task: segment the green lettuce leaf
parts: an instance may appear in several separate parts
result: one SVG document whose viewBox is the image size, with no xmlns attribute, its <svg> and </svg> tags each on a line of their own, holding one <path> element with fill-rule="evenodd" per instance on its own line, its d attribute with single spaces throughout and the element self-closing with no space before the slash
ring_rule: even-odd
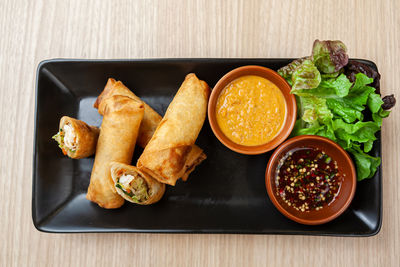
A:
<svg viewBox="0 0 400 267">
<path fill-rule="evenodd" d="M 362 73 L 358 73 L 355 75 L 356 79 L 354 83 L 353 90 L 357 91 L 370 84 L 373 82 L 373 79 L 368 77 L 368 76 Z"/>
<path fill-rule="evenodd" d="M 326 104 L 326 100 L 322 98 L 312 97 L 303 97 L 299 99 L 301 117 L 305 122 L 312 123 L 317 120 L 320 122 L 327 122 L 333 118 L 333 115 Z"/>
<path fill-rule="evenodd" d="M 337 97 L 343 97 L 347 96 L 352 85 L 352 84 L 344 74 L 342 74 L 335 79 L 331 79 L 324 81 L 324 86 L 326 86 L 334 89 Z"/>
<path fill-rule="evenodd" d="M 291 134 L 291 136 L 306 135 L 316 135 L 316 133 L 322 130 L 323 130 L 324 126 L 319 124 L 318 122 L 312 123 L 314 124 L 309 124 L 306 126 L 304 126 L 308 123 L 306 123 L 301 119 L 297 119 L 296 122 Z"/>
<path fill-rule="evenodd" d="M 364 91 L 350 91 L 350 92 L 347 96 L 343 98 L 344 102 L 345 102 L 354 108 L 360 111 L 364 110 L 365 109 L 364 105 L 366 105 L 369 97 L 370 93 L 374 92 L 375 89 L 371 87 L 367 86 L 365 86 L 364 89 Z"/>
<path fill-rule="evenodd" d="M 277 71 L 279 75 L 283 77 L 291 86 L 292 84 L 292 75 L 296 68 L 302 64 L 306 59 L 310 59 L 307 57 L 303 57 L 305 58 L 300 58 L 293 61 L 287 65 L 281 68 Z"/>
<path fill-rule="evenodd" d="M 344 72 L 342 70 L 332 73 L 321 73 L 321 78 L 324 79 L 329 79 L 336 78 L 342 73 Z"/>
<path fill-rule="evenodd" d="M 375 134 L 379 131 L 382 124 L 382 118 L 387 117 L 390 112 L 383 110 L 381 106 L 383 102 L 375 92 L 375 88 L 368 86 L 373 80 L 361 73 L 355 75 L 356 79 L 352 84 L 343 73 L 335 78 L 323 79 L 316 88 L 306 89 L 292 90 L 296 97 L 298 105 L 298 118 L 291 136 L 302 135 L 317 135 L 326 137 L 336 142 L 350 153 L 352 154 L 357 168 L 358 180 L 372 177 L 375 173 L 377 168 L 380 164 L 380 159 L 366 154 L 372 150 L 373 144 L 376 139 Z M 367 106 L 372 114 L 372 121 L 364 121 L 363 112 Z"/>
<path fill-rule="evenodd" d="M 343 99 L 331 99 L 331 98 L 326 100 L 326 103 L 328 107 L 336 116 L 336 117 L 341 118 L 346 122 L 351 123 L 357 120 L 362 120 L 363 118 L 362 112 L 352 107 L 351 104 L 346 101 L 343 101 Z"/>
<path fill-rule="evenodd" d="M 292 75 L 292 92 L 295 92 L 296 90 L 303 89 L 309 89 L 316 88 L 319 84 L 321 81 L 321 76 L 318 70 L 314 65 L 312 61 L 308 59 L 306 59 L 295 69 Z"/>
<path fill-rule="evenodd" d="M 382 125 L 382 119 L 388 117 L 391 111 L 387 110 L 383 110 L 381 107 L 377 113 L 373 113 L 372 115 L 373 121 L 377 123 L 377 125 L 381 127 Z"/>
<path fill-rule="evenodd" d="M 344 74 L 340 74 L 336 79 L 327 79 L 320 82 L 318 87 L 311 89 L 300 89 L 292 90 L 292 94 L 293 93 L 299 96 L 310 96 L 324 98 L 340 98 L 348 95 L 350 89 L 352 84 Z"/>
<path fill-rule="evenodd" d="M 336 136 L 346 143 L 345 149 L 352 146 L 353 142 L 364 143 L 376 140 L 375 133 L 381 129 L 376 123 L 371 121 L 365 122 L 360 121 L 354 124 L 347 123 L 340 119 L 338 119 L 333 121 L 333 126 Z"/>
<path fill-rule="evenodd" d="M 368 140 L 368 141 L 364 143 L 364 147 L 363 149 L 365 153 L 366 153 L 370 152 L 373 146 L 373 140 Z"/>
<path fill-rule="evenodd" d="M 319 130 L 316 134 L 317 135 L 325 137 L 337 142 L 336 134 L 333 129 L 332 122 L 329 123 L 323 126 L 323 128 Z"/>
<path fill-rule="evenodd" d="M 380 109 L 383 103 L 383 102 L 379 94 L 373 93 L 372 92 L 369 96 L 368 101 L 367 99 L 367 104 L 369 108 L 372 113 L 377 113 Z"/>
<path fill-rule="evenodd" d="M 367 178 L 372 178 L 376 172 L 378 167 L 381 163 L 381 159 L 378 157 L 374 157 L 367 154 L 362 151 L 359 146 L 355 145 L 354 146 L 346 150 L 351 153 L 355 161 L 356 168 L 357 174 L 357 180 L 360 181 Z"/>
<path fill-rule="evenodd" d="M 365 108 L 366 103 L 371 101 L 372 108 L 376 108 L 376 105 L 379 105 L 380 101 L 373 96 L 370 101 L 370 95 L 374 94 L 375 89 L 372 87 L 366 85 L 371 83 L 371 79 L 365 75 L 360 73 L 356 75 L 356 80 L 354 86 L 351 88 L 346 96 L 339 98 L 331 98 L 327 99 L 327 105 L 338 118 L 342 118 L 345 122 L 349 123 L 353 122 L 357 120 L 363 120 L 362 112 Z"/>
<path fill-rule="evenodd" d="M 292 85 L 291 93 L 295 95 L 298 108 L 298 116 L 291 136 L 304 135 L 317 135 L 326 137 L 336 142 L 352 155 L 357 171 L 357 179 L 360 181 L 364 179 L 373 177 L 381 163 L 380 158 L 366 154 L 372 150 L 376 136 L 382 124 L 382 119 L 390 115 L 390 111 L 384 110 L 385 104 L 379 94 L 375 93 L 375 88 L 370 86 L 374 80 L 366 75 L 361 71 L 351 76 L 351 81 L 345 76 L 343 67 L 348 63 L 347 48 L 341 41 L 323 41 L 315 40 L 313 48 L 312 56 L 294 61 L 288 65 L 278 70 L 278 73 Z M 371 112 L 372 120 L 364 121 L 365 109 Z M 367 112 L 366 118 L 370 117 Z"/>
</svg>

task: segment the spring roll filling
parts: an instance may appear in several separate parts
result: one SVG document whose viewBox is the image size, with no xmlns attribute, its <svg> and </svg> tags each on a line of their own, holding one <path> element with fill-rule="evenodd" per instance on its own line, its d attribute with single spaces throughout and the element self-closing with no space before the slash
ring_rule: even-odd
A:
<svg viewBox="0 0 400 267">
<path fill-rule="evenodd" d="M 120 189 L 135 202 L 140 203 L 145 201 L 149 198 L 150 194 L 150 189 L 149 191 L 148 185 L 144 178 L 142 178 L 139 174 L 133 173 L 135 174 L 130 174 L 122 173 L 117 179 L 116 187 Z"/>
<path fill-rule="evenodd" d="M 67 149 L 72 152 L 76 152 L 77 143 L 77 139 L 74 128 L 69 124 L 68 123 L 64 125 L 63 124 L 63 128 L 60 128 L 58 133 L 52 137 L 53 139 L 57 141 L 59 146 L 62 150 L 64 154 L 67 154 L 66 149 Z"/>
</svg>

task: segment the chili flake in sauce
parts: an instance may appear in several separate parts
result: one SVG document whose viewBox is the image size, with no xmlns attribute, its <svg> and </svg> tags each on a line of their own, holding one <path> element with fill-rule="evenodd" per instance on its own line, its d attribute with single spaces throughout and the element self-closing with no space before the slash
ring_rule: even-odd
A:
<svg viewBox="0 0 400 267">
<path fill-rule="evenodd" d="M 277 168 L 275 180 L 276 186 L 276 195 L 281 197 L 286 204 L 299 211 L 306 212 L 313 210 L 319 210 L 333 202 L 338 194 L 344 177 L 339 174 L 337 162 L 320 149 L 303 147 L 294 149 L 288 152 L 280 161 Z"/>
</svg>

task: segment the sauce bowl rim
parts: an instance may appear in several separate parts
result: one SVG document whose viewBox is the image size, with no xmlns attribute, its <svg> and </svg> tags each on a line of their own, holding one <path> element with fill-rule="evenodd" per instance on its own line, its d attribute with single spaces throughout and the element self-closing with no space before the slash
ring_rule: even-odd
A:
<svg viewBox="0 0 400 267">
<path fill-rule="evenodd" d="M 284 78 L 279 75 L 276 71 L 262 66 L 254 65 L 246 65 L 234 69 L 225 74 L 216 84 L 212 90 L 208 104 L 208 118 L 212 131 L 219 141 L 231 150 L 242 154 L 253 155 L 261 154 L 269 151 L 275 148 L 285 141 L 290 134 L 295 124 L 297 113 L 297 103 L 294 95 L 290 93 L 291 88 Z M 234 142 L 225 135 L 220 128 L 216 119 L 216 106 L 218 98 L 221 92 L 229 83 L 238 78 L 247 75 L 255 75 L 266 79 L 275 84 L 282 93 L 286 104 L 286 113 L 284 122 L 281 129 L 275 137 L 270 141 L 261 145 L 251 146 L 242 145 Z"/>
<path fill-rule="evenodd" d="M 333 220 L 342 214 L 350 205 L 354 197 L 356 189 L 357 179 L 355 166 L 349 154 L 337 143 L 325 137 L 313 135 L 301 135 L 289 139 L 278 147 L 271 156 L 268 162 L 265 174 L 265 183 L 268 197 L 276 208 L 286 217 L 296 222 L 307 225 L 317 225 L 326 223 Z M 287 208 L 280 204 L 277 198 L 278 198 L 274 193 L 272 183 L 276 177 L 272 177 L 272 174 L 282 155 L 287 147 L 294 146 L 290 149 L 303 146 L 305 142 L 313 141 L 326 142 L 331 148 L 325 153 L 332 155 L 332 150 L 336 150 L 340 155 L 344 157 L 345 162 L 350 166 L 350 177 L 346 176 L 345 179 L 349 179 L 351 183 L 350 193 L 342 206 L 335 212 L 329 212 L 328 215 L 320 219 L 309 219 L 301 218 L 288 211 Z M 318 147 L 315 142 L 312 146 Z M 333 210 L 329 207 L 327 207 L 328 210 Z"/>
</svg>

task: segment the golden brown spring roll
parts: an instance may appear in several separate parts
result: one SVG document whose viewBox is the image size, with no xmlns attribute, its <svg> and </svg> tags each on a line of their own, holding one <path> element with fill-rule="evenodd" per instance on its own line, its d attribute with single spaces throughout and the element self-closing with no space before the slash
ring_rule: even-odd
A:
<svg viewBox="0 0 400 267">
<path fill-rule="evenodd" d="M 55 135 L 52 138 L 58 142 L 59 146 L 62 150 L 63 154 L 71 158 L 76 159 L 84 158 L 93 155 L 95 151 L 98 138 L 99 134 L 99 129 L 94 126 L 90 126 L 84 122 L 67 116 L 63 116 L 60 121 L 59 126 L 59 132 Z"/>
<path fill-rule="evenodd" d="M 97 145 L 95 159 L 90 180 L 90 183 L 87 194 L 87 199 L 96 203 L 101 207 L 110 209 L 119 207 L 124 203 L 124 199 L 117 193 L 111 177 L 110 166 L 110 162 L 116 161 L 127 164 L 131 163 L 135 145 L 139 130 L 140 125 L 144 112 L 144 104 L 128 97 L 119 95 L 104 99 L 99 105 L 99 111 L 103 116 L 100 133 Z"/>
<path fill-rule="evenodd" d="M 121 163 L 117 162 L 112 162 L 110 166 L 111 166 L 111 175 L 117 192 L 126 200 L 130 202 L 142 205 L 147 205 L 155 203 L 161 199 L 165 191 L 165 184 L 160 183 L 156 180 L 152 178 L 148 175 L 142 172 L 136 167 Z"/>
<path fill-rule="evenodd" d="M 143 148 L 147 145 L 154 133 L 157 127 L 161 121 L 162 117 L 148 105 L 145 103 L 124 85 L 121 81 L 117 81 L 113 78 L 109 78 L 107 83 L 103 91 L 96 100 L 93 107 L 98 108 L 100 102 L 104 99 L 111 96 L 116 95 L 122 95 L 130 97 L 143 102 L 145 111 L 143 119 L 140 127 L 139 134 L 137 142 L 139 146 Z M 191 149 L 184 165 L 187 170 L 182 178 L 185 182 L 189 174 L 195 167 L 197 165 L 207 157 L 200 148 L 193 144 L 193 149 Z M 201 81 L 203 85 L 208 86 L 205 82 Z"/>
<path fill-rule="evenodd" d="M 137 142 L 140 147 L 144 148 L 150 140 L 162 118 L 161 116 L 148 105 L 145 103 L 137 96 L 124 85 L 121 81 L 117 81 L 113 78 L 109 78 L 103 92 L 99 95 L 94 104 L 94 108 L 98 108 L 100 102 L 104 99 L 114 95 L 120 95 L 127 96 L 138 101 L 143 102 L 144 106 L 144 115 L 139 131 Z M 100 115 L 102 113 L 99 111 Z"/>
<path fill-rule="evenodd" d="M 210 89 L 206 83 L 198 79 L 195 74 L 188 74 L 169 106 L 164 117 L 157 128 L 155 132 L 138 161 L 137 166 L 140 170 L 149 174 L 154 178 L 163 183 L 174 185 L 179 178 L 186 180 L 190 172 L 194 170 L 195 166 L 205 159 L 205 155 L 200 148 L 193 146 L 196 140 L 205 120 L 208 98 L 210 93 Z"/>
</svg>

